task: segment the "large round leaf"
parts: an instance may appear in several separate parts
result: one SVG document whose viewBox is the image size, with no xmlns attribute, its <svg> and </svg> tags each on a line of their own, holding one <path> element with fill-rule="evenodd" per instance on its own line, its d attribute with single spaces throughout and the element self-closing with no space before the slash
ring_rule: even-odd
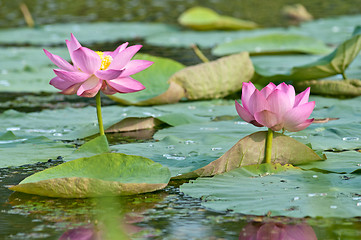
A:
<svg viewBox="0 0 361 240">
<path fill-rule="evenodd" d="M 175 177 L 177 179 L 202 177 L 206 177 L 220 174 L 244 166 L 264 163 L 265 144 L 267 132 L 256 132 L 241 139 L 230 149 L 218 159 L 203 167 L 192 172 Z M 323 160 L 314 151 L 307 146 L 288 136 L 278 133 L 274 133 L 274 136 L 272 146 L 272 152 L 271 163 L 289 164 L 302 164 L 314 161 Z"/>
<path fill-rule="evenodd" d="M 157 34 L 164 32 L 169 32 L 176 31 L 176 29 L 166 24 L 158 23 L 148 23 L 126 22 L 121 23 L 117 22 L 99 22 L 97 23 L 81 23 L 77 24 L 71 23 L 47 25 L 37 28 L 25 28 L 3 29 L 0 32 L 0 44 L 26 44 L 39 45 L 43 46 L 46 45 L 63 44 L 66 38 L 68 40 L 72 32 L 82 44 L 113 42 L 120 40 L 129 40 L 137 38 L 143 38 L 148 35 Z"/>
<path fill-rule="evenodd" d="M 321 54 L 328 53 L 332 50 L 328 47 L 321 41 L 314 38 L 302 35 L 292 34 L 271 34 L 259 36 L 244 38 L 225 43 L 220 44 L 216 47 L 212 49 L 212 53 L 217 56 L 220 56 L 232 54 L 240 52 L 247 51 L 251 54 L 267 54 L 271 53 L 275 54 L 284 53 L 290 53 L 295 52 L 300 53 Z"/>
<path fill-rule="evenodd" d="M 52 197 L 73 198 L 78 198 L 102 196 L 108 196 L 129 195 L 155 191 L 163 188 L 167 185 L 170 178 L 170 173 L 168 169 L 144 157 L 128 155 L 117 153 L 106 153 L 87 158 L 80 158 L 34 174 L 26 178 L 17 185 L 9 188 L 12 190 L 32 194 Z"/>
<path fill-rule="evenodd" d="M 181 186 L 181 191 L 193 197 L 202 199 L 202 205 L 217 211 L 231 211 L 251 215 L 262 215 L 300 217 L 340 217 L 344 218 L 361 216 L 361 211 L 358 202 L 360 201 L 359 192 L 361 176 L 356 175 L 345 178 L 338 174 L 326 174 L 310 171 L 305 171 L 295 168 L 277 165 L 254 165 L 236 169 L 230 172 L 210 178 L 199 178 Z"/>
<path fill-rule="evenodd" d="M 12 166 L 16 166 L 35 163 L 48 161 L 50 159 L 55 159 L 59 156 L 65 156 L 71 154 L 74 150 L 74 146 L 64 143 L 58 141 L 54 141 L 42 136 L 20 135 L 16 136 L 11 132 L 6 132 L 0 136 L 0 168 Z"/>
</svg>

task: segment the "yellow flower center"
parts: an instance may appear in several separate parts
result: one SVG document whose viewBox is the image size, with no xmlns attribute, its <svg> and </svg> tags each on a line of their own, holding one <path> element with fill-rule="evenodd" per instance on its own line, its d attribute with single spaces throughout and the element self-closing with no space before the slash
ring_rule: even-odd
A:
<svg viewBox="0 0 361 240">
<path fill-rule="evenodd" d="M 95 52 L 98 54 L 101 59 L 101 65 L 100 70 L 104 70 L 108 68 L 111 63 L 113 59 L 110 55 L 105 55 L 104 57 L 104 52 L 98 51 Z"/>
</svg>

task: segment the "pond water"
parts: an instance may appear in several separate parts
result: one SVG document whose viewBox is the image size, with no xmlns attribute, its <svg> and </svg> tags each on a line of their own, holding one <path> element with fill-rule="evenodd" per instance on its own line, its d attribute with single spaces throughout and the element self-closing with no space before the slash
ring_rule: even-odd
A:
<svg viewBox="0 0 361 240">
<path fill-rule="evenodd" d="M 135 235 L 140 239 L 238 239 L 252 222 L 256 225 L 262 221 L 289 224 L 299 224 L 299 220 L 287 218 L 275 218 L 248 216 L 226 212 L 216 212 L 203 207 L 199 199 L 190 198 L 179 191 L 180 182 L 174 182 L 164 190 L 132 197 L 93 200 L 89 199 L 53 199 L 12 192 L 5 187 L 19 183 L 22 179 L 31 174 L 62 162 L 61 158 L 49 162 L 17 167 L 0 169 L 0 239 L 56 239 L 69 229 L 94 224 L 105 218 L 120 225 L 125 222 L 129 224 L 125 228 L 140 232 Z M 176 17 L 191 6 L 199 5 L 212 8 L 223 14 L 254 21 L 266 27 L 287 26 L 280 13 L 281 7 L 287 4 L 294 4 L 298 1 L 284 0 L 271 1 L 253 0 L 232 1 L 212 0 L 135 0 L 131 1 L 67 0 L 60 1 L 50 0 L 16 0 L 12 1 L 0 1 L 0 28 L 17 27 L 26 26 L 18 6 L 22 2 L 27 4 L 38 25 L 65 22 L 129 21 L 164 22 L 176 24 Z M 43 108 L 55 108 L 60 107 L 59 103 L 81 107 L 94 103 L 90 100 L 69 97 L 63 98 L 53 95 L 39 96 L 12 94 L 0 94 L 1 112 L 8 109 L 15 109 L 21 111 L 37 111 Z M 361 220 L 321 219 L 306 219 L 307 224 L 311 227 L 319 239 L 360 239 Z M 327 0 L 305 0 L 301 2 L 315 18 L 361 13 L 361 0 Z M 200 61 L 190 49 L 177 49 L 154 47 L 145 45 L 142 52 L 174 59 L 189 65 Z M 148 136 L 146 140 L 136 140 L 134 136 L 128 137 L 111 135 L 111 143 L 142 141 L 152 141 Z M 110 43 L 94 47 L 111 49 L 119 43 Z M 119 208 L 109 210 L 105 205 L 110 201 Z M 104 105 L 113 105 L 113 102 L 105 100 Z M 205 50 L 206 55 L 213 58 L 210 53 Z M 119 217 L 125 215 L 124 219 Z"/>
</svg>

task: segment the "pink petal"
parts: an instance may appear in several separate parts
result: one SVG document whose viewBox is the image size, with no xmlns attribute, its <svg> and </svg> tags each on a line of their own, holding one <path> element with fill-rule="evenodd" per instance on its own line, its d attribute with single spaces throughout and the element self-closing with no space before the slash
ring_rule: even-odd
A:
<svg viewBox="0 0 361 240">
<path fill-rule="evenodd" d="M 58 77 L 54 77 L 50 82 L 49 84 L 60 90 L 64 90 L 68 88 L 73 85 L 75 84 L 72 82 L 66 81 Z"/>
<path fill-rule="evenodd" d="M 66 40 L 66 44 L 72 61 L 74 65 L 74 61 L 73 52 L 79 48 L 82 47 L 81 45 L 72 33 L 71 34 L 71 40 Z"/>
<path fill-rule="evenodd" d="M 65 60 L 59 56 L 57 55 L 52 54 L 45 49 L 43 49 L 48 58 L 57 66 L 62 69 L 69 71 L 74 71 L 77 69 Z"/>
<path fill-rule="evenodd" d="M 86 92 L 85 94 L 88 94 L 90 92 L 92 95 L 95 91 L 94 97 L 99 90 L 101 86 L 101 82 L 96 76 L 92 75 L 90 78 L 83 83 L 82 83 L 77 92 L 77 95 L 82 96 L 83 96 L 83 93 Z M 84 96 L 87 97 L 89 96 Z"/>
<path fill-rule="evenodd" d="M 267 100 L 266 99 L 260 92 L 260 91 L 256 89 L 252 95 L 250 97 L 248 101 L 248 109 L 245 107 L 243 101 L 242 102 L 243 106 L 250 112 L 250 114 L 254 116 L 255 113 L 258 112 L 265 110 L 269 110 L 270 107 Z"/>
<path fill-rule="evenodd" d="M 121 69 L 125 67 L 125 66 L 135 54 L 137 52 L 138 52 L 142 45 L 136 45 L 129 47 L 122 51 L 113 58 L 113 60 L 109 66 L 108 69 Z"/>
<path fill-rule="evenodd" d="M 77 93 L 77 91 L 81 85 L 81 83 L 76 83 L 78 84 L 75 84 L 66 89 L 65 89 L 61 92 L 59 92 L 65 95 L 72 95 Z"/>
<path fill-rule="evenodd" d="M 130 77 L 125 77 L 123 78 L 119 78 L 115 80 L 113 80 L 107 81 L 107 84 L 115 90 L 120 93 L 128 93 L 140 91 L 146 88 L 141 83 L 134 79 Z"/>
<path fill-rule="evenodd" d="M 124 43 L 121 45 L 116 48 L 118 49 L 116 49 L 112 52 L 104 52 L 105 55 L 109 55 L 114 59 L 116 55 L 117 55 L 122 51 L 128 46 L 128 42 Z"/>
<path fill-rule="evenodd" d="M 107 95 L 112 95 L 116 93 L 117 93 L 117 91 L 108 85 L 106 81 L 103 81 L 101 89 L 102 92 Z"/>
<path fill-rule="evenodd" d="M 121 75 L 122 77 L 129 76 L 133 74 L 137 73 L 147 68 L 153 64 L 154 62 L 149 61 L 145 60 L 130 60 L 132 61 L 128 62 L 124 68 L 124 72 Z"/>
<path fill-rule="evenodd" d="M 83 72 L 78 71 L 76 72 L 70 72 L 63 70 L 59 69 L 55 69 L 53 70 L 56 75 L 66 81 L 68 81 L 72 83 L 72 84 L 77 83 L 83 82 L 88 79 L 91 75 Z"/>
<path fill-rule="evenodd" d="M 285 113 L 291 109 L 292 109 L 293 105 L 293 101 L 292 104 L 289 98 L 289 95 L 285 92 L 279 89 L 275 89 L 268 97 L 267 100 L 270 108 L 268 109 L 279 116 L 277 117 L 281 119 Z"/>
<path fill-rule="evenodd" d="M 276 114 L 272 112 L 267 110 L 262 110 L 264 111 L 256 112 L 254 115 L 256 121 L 261 124 L 267 127 L 272 129 L 274 131 L 278 131 L 282 129 L 283 127 L 282 119 Z"/>
<path fill-rule="evenodd" d="M 245 121 L 250 123 L 253 120 L 255 120 L 253 116 L 249 113 L 249 111 L 242 107 L 241 104 L 239 104 L 237 100 L 235 102 L 236 110 L 239 116 Z"/>
<path fill-rule="evenodd" d="M 276 87 L 276 85 L 274 83 L 270 82 L 269 84 L 260 91 L 265 97 L 266 99 L 270 94 Z"/>
<path fill-rule="evenodd" d="M 107 70 L 99 70 L 95 72 L 95 76 L 99 78 L 99 79 L 108 80 L 112 80 L 117 78 L 121 75 L 124 70 L 114 70 L 111 69 Z"/>
<path fill-rule="evenodd" d="M 245 109 L 249 110 L 249 100 L 252 95 L 256 89 L 252 82 L 247 82 L 249 83 L 243 82 L 242 85 L 242 94 L 241 98 L 242 104 Z"/>
<path fill-rule="evenodd" d="M 310 93 L 310 87 L 309 87 L 302 92 L 297 95 L 296 94 L 294 106 L 295 108 L 296 106 L 304 104 L 308 102 Z"/>
<path fill-rule="evenodd" d="M 310 119 L 308 119 L 302 123 L 298 125 L 294 126 L 290 126 L 284 127 L 285 129 L 286 130 L 290 132 L 295 132 L 300 131 L 308 127 L 314 120 L 314 118 Z"/>
<path fill-rule="evenodd" d="M 293 86 L 292 85 L 288 85 L 284 82 L 280 84 L 275 88 L 278 89 L 286 93 L 289 99 L 289 101 L 293 107 L 295 100 L 295 91 Z"/>
<path fill-rule="evenodd" d="M 98 54 L 91 50 L 85 47 L 80 47 L 80 48 L 76 50 L 73 52 L 74 62 L 82 71 L 87 73 L 90 74 L 94 74 L 95 72 L 96 71 L 100 69 L 101 65 L 101 60 Z"/>
<path fill-rule="evenodd" d="M 304 122 L 311 114 L 315 106 L 315 101 L 313 101 L 298 106 L 288 111 L 284 116 L 285 128 L 292 128 Z"/>
</svg>

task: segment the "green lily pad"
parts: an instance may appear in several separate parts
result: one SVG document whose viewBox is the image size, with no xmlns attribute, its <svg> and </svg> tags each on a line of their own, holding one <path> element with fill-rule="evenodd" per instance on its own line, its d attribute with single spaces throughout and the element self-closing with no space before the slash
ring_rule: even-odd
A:
<svg viewBox="0 0 361 240">
<path fill-rule="evenodd" d="M 342 152 L 327 152 L 327 159 L 326 161 L 314 162 L 307 164 L 299 166 L 304 169 L 328 171 L 337 173 L 346 174 L 352 173 L 361 169 L 360 159 L 361 157 L 361 153 L 356 151 L 346 151 Z"/>
<path fill-rule="evenodd" d="M 231 171 L 232 170 L 244 166 L 264 163 L 265 144 L 267 133 L 263 131 L 261 132 L 257 132 L 247 136 L 238 141 L 234 146 L 218 159 L 203 167 L 194 171 L 175 177 L 175 179 L 193 178 L 200 177 L 207 177 L 216 175 Z M 272 152 L 271 163 L 289 164 L 302 164 L 314 161 L 324 160 L 307 146 L 292 138 L 279 133 L 274 133 L 274 136 L 272 146 Z"/>
<path fill-rule="evenodd" d="M 106 153 L 87 158 L 80 158 L 34 174 L 26 178 L 17 185 L 10 187 L 11 190 L 44 196 L 68 198 L 81 198 L 103 196 L 109 196 L 130 195 L 154 191 L 162 189 L 168 184 L 170 177 L 170 173 L 168 169 L 144 157 L 134 156 L 116 153 Z"/>
<path fill-rule="evenodd" d="M 268 29 L 259 29 L 244 31 L 245 30 L 235 31 L 208 31 L 204 32 L 194 31 L 184 31 L 165 33 L 150 36 L 146 37 L 146 43 L 151 45 L 163 47 L 184 47 L 189 48 L 192 44 L 196 44 L 198 46 L 202 48 L 211 48 L 218 44 L 223 43 L 242 38 L 258 36 L 268 34 L 287 33 L 286 29 L 278 28 L 272 28 Z"/>
<path fill-rule="evenodd" d="M 361 80 L 355 79 L 349 79 L 347 80 L 310 80 L 306 81 L 298 82 L 294 85 L 297 91 L 302 91 L 308 87 L 311 87 L 312 94 L 324 95 L 334 97 L 353 97 L 361 95 Z"/>
<path fill-rule="evenodd" d="M 11 71 L 18 70 L 14 72 L 17 72 L 25 71 L 29 72 L 36 71 L 37 68 L 52 65 L 49 59 L 44 53 L 43 48 L 39 47 L 8 47 L 6 48 L 0 47 L 0 52 L 2 53 L 0 56 L 0 64 L 2 67 L 2 71 L 0 75 L 5 75 Z M 65 59 L 70 60 L 69 52 L 67 48 L 62 48 L 46 48 L 52 53 L 61 56 Z"/>
<path fill-rule="evenodd" d="M 252 63 L 247 52 L 237 54 L 221 58 L 220 58 L 215 61 L 200 64 L 188 67 L 174 74 L 169 81 L 181 86 L 185 91 L 185 97 L 190 100 L 211 99 L 224 97 L 240 90 L 243 82 L 247 82 L 252 78 L 254 71 Z"/>
<path fill-rule="evenodd" d="M 60 91 L 49 84 L 50 80 L 55 76 L 53 71 L 54 67 L 39 67 L 37 68 L 27 68 L 23 71 L 11 71 L 0 74 L 0 91 L 5 92 L 21 92 L 36 93 L 38 94 L 43 92 L 47 92 L 54 93 Z"/>
<path fill-rule="evenodd" d="M 287 80 L 298 81 L 313 80 L 327 77 L 339 74 L 344 74 L 347 68 L 356 57 L 361 49 L 361 35 L 360 33 L 361 29 L 357 28 L 354 33 L 352 37 L 341 44 L 330 54 L 315 61 L 311 63 L 300 66 L 293 67 L 289 73 L 273 75 L 274 76 L 264 76 L 256 80 L 257 83 L 267 83 L 270 81 L 289 81 Z"/>
<path fill-rule="evenodd" d="M 209 122 L 212 117 L 227 115 L 232 111 L 232 115 L 236 114 L 233 101 L 216 100 L 207 102 L 183 103 L 153 107 L 135 107 L 107 106 L 102 108 L 103 121 L 106 132 L 121 132 L 152 128 L 163 122 L 171 126 L 175 126 L 192 123 Z M 6 111 L 0 115 L 0 119 L 2 124 L 0 130 L 4 132 L 9 130 L 13 131 L 18 135 L 44 136 L 50 139 L 65 140 L 71 140 L 80 139 L 97 134 L 99 131 L 95 107 L 87 107 L 83 108 L 69 108 L 53 110 L 44 110 L 40 112 L 26 113 L 10 110 Z"/>
<path fill-rule="evenodd" d="M 10 131 L 0 135 L 0 168 L 12 166 L 17 166 L 34 163 L 48 161 L 50 158 L 55 159 L 59 156 L 69 155 L 75 150 L 74 146 L 60 142 L 51 140 L 45 137 L 39 136 L 40 137 L 26 136 L 16 135 Z"/>
<path fill-rule="evenodd" d="M 294 32 L 292 31 L 301 32 L 309 36 L 313 37 L 317 36 L 317 38 L 328 44 L 337 45 L 348 39 L 352 33 L 354 28 L 359 25 L 361 19 L 361 15 L 355 15 L 339 16 L 319 19 L 312 21 L 301 23 L 300 27 L 295 27 L 289 31 Z"/>
<path fill-rule="evenodd" d="M 177 31 L 177 29 L 169 25 L 160 23 L 155 23 L 125 22 L 121 23 L 117 22 L 100 22 L 98 23 L 79 23 L 77 24 L 71 23 L 47 25 L 36 28 L 25 28 L 3 29 L 0 32 L 0 44 L 13 44 L 20 45 L 27 44 L 45 46 L 57 44 L 64 44 L 65 39 L 69 39 L 71 33 L 73 33 L 82 44 L 88 44 L 110 42 L 114 42 L 120 40 L 129 40 L 141 38 L 154 34 L 158 34 L 164 32 L 168 32 Z"/>
<path fill-rule="evenodd" d="M 348 175 L 350 178 L 343 178 L 342 175 L 330 173 L 326 174 L 310 171 L 305 171 L 298 169 L 277 165 L 265 166 L 253 165 L 236 169 L 230 172 L 215 176 L 212 178 L 200 178 L 185 184 L 180 187 L 181 191 L 193 197 L 202 199 L 202 205 L 217 211 L 233 211 L 239 213 L 250 215 L 262 215 L 298 217 L 335 217 L 346 218 L 360 216 L 361 214 L 358 204 L 359 200 L 359 185 L 361 178 L 359 175 Z"/>
<path fill-rule="evenodd" d="M 179 16 L 178 21 L 181 25 L 197 30 L 213 30 L 217 29 L 224 30 L 252 29 L 259 27 L 257 24 L 251 21 L 247 21 L 227 16 L 220 15 L 211 9 L 203 7 L 194 7 L 189 9 L 183 13 Z"/>
<path fill-rule="evenodd" d="M 211 50 L 213 55 L 220 56 L 227 55 L 236 53 L 244 51 L 247 51 L 251 54 L 265 54 L 296 53 L 323 54 L 328 53 L 332 50 L 328 47 L 321 41 L 314 38 L 302 35 L 292 34 L 267 34 L 269 35 L 264 35 L 253 37 L 244 38 L 225 43 L 220 44 Z"/>
<path fill-rule="evenodd" d="M 170 96 L 164 94 L 167 91 L 170 87 L 168 80 L 174 73 L 186 67 L 182 64 L 170 59 L 152 56 L 144 54 L 137 54 L 134 59 L 139 59 L 151 61 L 155 63 L 147 69 L 132 76 L 134 78 L 141 82 L 146 88 L 145 90 L 139 92 L 124 94 L 119 93 L 112 95 L 107 96 L 113 100 L 123 104 L 130 105 L 146 105 L 166 103 L 171 101 L 172 97 L 176 97 L 174 102 L 177 102 L 182 96 L 179 97 L 175 96 Z M 163 94 L 165 95 L 161 96 Z"/>
</svg>

